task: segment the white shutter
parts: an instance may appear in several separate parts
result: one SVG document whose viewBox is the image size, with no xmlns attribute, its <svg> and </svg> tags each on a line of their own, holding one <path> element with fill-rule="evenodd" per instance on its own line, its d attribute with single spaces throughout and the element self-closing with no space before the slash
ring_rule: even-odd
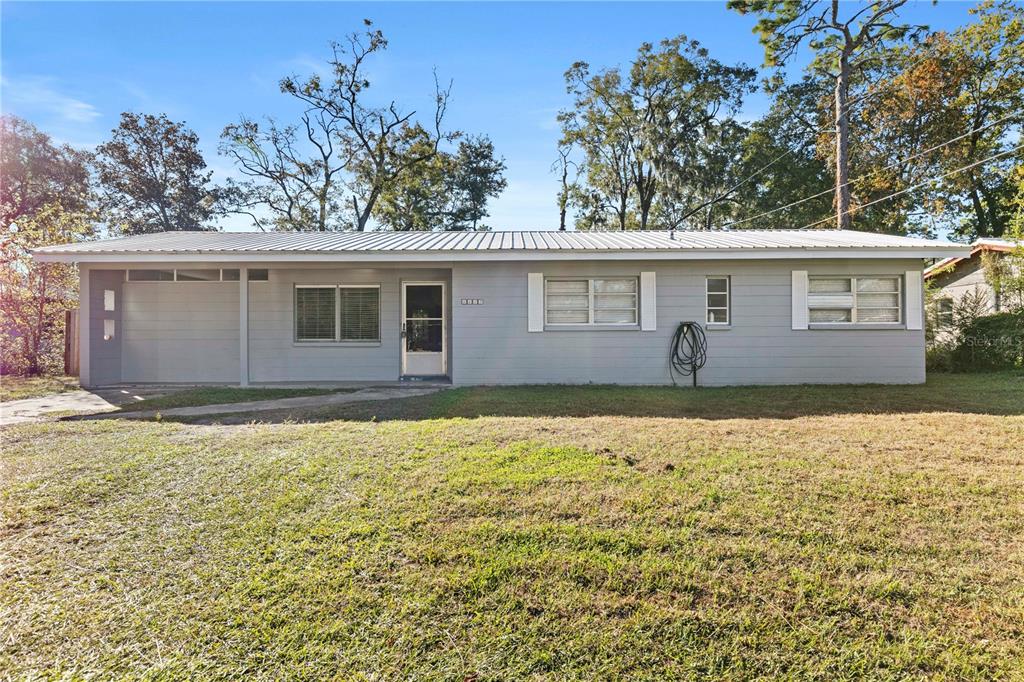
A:
<svg viewBox="0 0 1024 682">
<path fill-rule="evenodd" d="M 641 314 L 640 319 L 642 331 L 655 331 L 657 327 L 656 284 L 656 272 L 640 272 L 640 294 Z"/>
<path fill-rule="evenodd" d="M 918 271 L 905 271 L 906 322 L 906 328 L 909 330 L 921 330 L 923 327 L 922 282 L 922 273 Z"/>
<path fill-rule="evenodd" d="M 808 271 L 792 271 L 792 330 L 804 330 L 808 329 Z"/>
<path fill-rule="evenodd" d="M 544 328 L 544 284 L 543 273 L 528 273 L 528 332 L 543 332 Z"/>
</svg>

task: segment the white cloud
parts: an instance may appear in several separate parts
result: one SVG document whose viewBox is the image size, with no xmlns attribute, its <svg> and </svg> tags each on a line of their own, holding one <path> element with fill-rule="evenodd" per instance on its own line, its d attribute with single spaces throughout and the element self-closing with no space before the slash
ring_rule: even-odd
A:
<svg viewBox="0 0 1024 682">
<path fill-rule="evenodd" d="M 3 78 L 0 80 L 0 87 L 3 91 L 4 109 L 22 110 L 32 112 L 36 116 L 51 117 L 64 123 L 75 124 L 89 124 L 102 115 L 92 104 L 60 92 L 55 86 L 54 79 L 46 77 Z"/>
</svg>

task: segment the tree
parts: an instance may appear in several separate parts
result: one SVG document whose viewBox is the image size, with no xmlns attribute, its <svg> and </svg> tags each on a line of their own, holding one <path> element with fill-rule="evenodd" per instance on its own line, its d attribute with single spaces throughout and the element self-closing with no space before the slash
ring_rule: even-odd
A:
<svg viewBox="0 0 1024 682">
<path fill-rule="evenodd" d="M 797 83 L 771 88 L 772 102 L 765 115 L 748 126 L 746 138 L 742 141 L 743 157 L 740 180 L 748 179 L 737 192 L 743 198 L 735 219 L 724 224 L 748 229 L 784 227 L 798 228 L 830 215 L 832 204 L 831 193 L 827 192 L 832 182 L 832 175 L 817 151 L 818 140 L 829 137 L 820 133 L 825 123 L 821 103 L 830 96 L 817 79 L 806 77 Z"/>
<path fill-rule="evenodd" d="M 112 139 L 96 148 L 95 166 L 102 192 L 100 207 L 109 229 L 126 234 L 137 234 L 149 232 L 210 229 L 208 222 L 213 215 L 215 198 L 209 184 L 212 172 L 206 170 L 206 164 L 198 147 L 198 136 L 182 122 L 173 122 L 164 115 L 142 115 L 126 112 L 121 115 L 120 125 L 112 131 Z"/>
<path fill-rule="evenodd" d="M 430 144 L 423 147 L 417 144 L 421 136 L 408 134 L 415 125 L 415 111 L 403 112 L 394 101 L 384 107 L 375 107 L 366 103 L 366 93 L 371 84 L 365 72 L 367 59 L 386 49 L 388 44 L 382 32 L 372 28 L 372 22 L 365 20 L 366 31 L 362 34 L 354 33 L 348 37 L 347 46 L 332 44 L 333 56 L 329 61 L 333 74 L 333 81 L 325 85 L 316 74 L 303 80 L 290 76 L 281 81 L 281 90 L 292 95 L 313 109 L 338 120 L 343 143 L 351 158 L 354 171 L 349 198 L 356 231 L 365 230 L 378 199 L 387 186 L 433 158 L 442 142 L 453 140 L 457 134 L 441 132 L 450 90 L 441 88 L 435 74 L 433 119 L 430 128 L 420 127 Z"/>
<path fill-rule="evenodd" d="M 568 207 L 573 195 L 579 171 L 578 165 L 571 158 L 572 148 L 569 144 L 560 143 L 558 147 L 558 158 L 552 165 L 552 172 L 558 172 L 560 179 L 560 189 L 557 195 L 557 202 L 559 210 L 559 231 L 565 231 Z M 570 182 L 569 175 L 575 169 L 575 178 Z"/>
<path fill-rule="evenodd" d="M 92 199 L 89 183 L 88 155 L 67 145 L 55 145 L 47 134 L 41 132 L 29 122 L 17 117 L 5 115 L 0 118 L 0 229 L 5 231 L 23 217 L 34 215 L 45 206 L 59 200 L 67 211 L 84 211 Z"/>
<path fill-rule="evenodd" d="M 611 208 L 619 229 L 626 229 L 632 212 L 639 229 L 648 229 L 656 199 L 668 183 L 691 180 L 695 161 L 704 151 L 703 146 L 740 107 L 744 93 L 752 90 L 755 71 L 744 66 L 727 66 L 710 57 L 700 44 L 681 35 L 655 45 L 642 43 L 626 77 L 617 67 L 593 75 L 587 62 L 578 62 L 566 72 L 567 91 L 574 97 L 574 109 L 562 113 L 563 143 L 575 146 L 583 155 L 581 176 L 587 183 L 589 210 Z"/>
<path fill-rule="evenodd" d="M 381 193 L 374 210 L 374 218 L 385 228 L 403 231 L 430 230 L 469 230 L 488 229 L 479 222 L 488 215 L 487 204 L 490 197 L 497 196 L 507 183 L 503 176 L 505 165 L 503 160 L 495 158 L 493 144 L 485 137 L 475 137 L 461 140 L 454 154 L 440 149 L 428 162 L 420 164 L 387 185 Z M 407 144 L 414 153 L 432 144 L 428 134 L 419 127 L 409 128 L 408 134 L 420 138 Z"/>
<path fill-rule="evenodd" d="M 762 16 L 755 27 L 765 51 L 765 61 L 767 66 L 782 66 L 793 58 L 800 46 L 806 43 L 816 54 L 811 66 L 815 71 L 827 74 L 834 79 L 835 175 L 835 202 L 837 229 L 849 229 L 851 212 L 849 145 L 849 97 L 853 76 L 871 65 L 886 45 L 920 34 L 924 27 L 896 23 L 898 11 L 908 0 L 876 0 L 869 4 L 852 4 L 852 15 L 841 19 L 840 0 L 728 0 L 727 6 L 741 14 L 754 13 Z"/>
<path fill-rule="evenodd" d="M 57 372 L 62 370 L 64 312 L 77 304 L 77 273 L 73 265 L 61 263 L 39 263 L 32 260 L 31 249 L 51 244 L 58 244 L 81 240 L 93 234 L 93 215 L 86 211 L 69 211 L 58 201 L 53 201 L 20 218 L 17 224 L 6 230 L 0 240 L 0 320 L 0 373 L 39 375 L 45 372 Z"/>
<path fill-rule="evenodd" d="M 241 182 L 231 180 L 220 190 L 219 203 L 224 212 L 248 215 L 259 229 L 273 228 L 288 231 L 321 231 L 345 229 L 351 222 L 342 209 L 345 172 L 352 159 L 340 137 L 340 120 L 325 110 L 311 108 L 301 113 L 301 126 L 281 126 L 269 117 L 263 124 L 243 117 L 240 122 L 226 126 L 221 136 L 220 153 L 231 158 L 244 178 Z"/>
</svg>

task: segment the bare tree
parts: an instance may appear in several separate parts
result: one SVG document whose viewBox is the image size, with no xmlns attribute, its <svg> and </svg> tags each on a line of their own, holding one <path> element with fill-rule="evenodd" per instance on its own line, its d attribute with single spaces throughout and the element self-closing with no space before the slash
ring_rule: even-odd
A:
<svg viewBox="0 0 1024 682">
<path fill-rule="evenodd" d="M 366 32 L 350 34 L 345 47 L 338 43 L 332 43 L 333 56 L 329 63 L 333 70 L 333 81 L 325 85 L 316 74 L 304 80 L 289 76 L 281 81 L 281 90 L 296 97 L 312 108 L 337 121 L 340 127 L 339 134 L 351 158 L 350 203 L 355 230 L 364 231 L 371 216 L 374 206 L 382 191 L 404 173 L 434 157 L 441 142 L 456 139 L 457 133 L 442 133 L 442 125 L 451 88 L 441 88 L 435 73 L 434 108 L 432 126 L 426 128 L 431 142 L 425 149 L 417 150 L 406 142 L 411 138 L 403 133 L 415 123 L 415 111 L 403 112 L 394 101 L 384 107 L 373 107 L 363 101 L 371 83 L 365 75 L 365 63 L 370 56 L 386 49 L 388 43 L 380 30 L 372 29 L 372 22 L 365 20 Z"/>
</svg>

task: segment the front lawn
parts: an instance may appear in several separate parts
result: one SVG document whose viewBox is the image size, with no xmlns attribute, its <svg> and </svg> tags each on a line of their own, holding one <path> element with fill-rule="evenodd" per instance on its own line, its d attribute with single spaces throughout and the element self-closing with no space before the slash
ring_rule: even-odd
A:
<svg viewBox="0 0 1024 682">
<path fill-rule="evenodd" d="M 1015 678 L 1024 668 L 1024 384 L 1019 374 L 941 377 L 925 387 L 801 387 L 687 392 L 656 389 L 559 388 L 463 389 L 385 403 L 339 406 L 291 423 L 298 415 L 270 415 L 276 423 L 225 425 L 109 421 L 24 425 L 1 431 L 0 670 L 12 677 L 207 679 L 800 679 Z"/>
<path fill-rule="evenodd" d="M 78 389 L 78 377 L 62 376 L 49 376 L 27 377 L 7 375 L 0 375 L 0 402 L 6 402 L 25 399 L 37 398 L 56 393 L 61 393 Z"/>
</svg>

